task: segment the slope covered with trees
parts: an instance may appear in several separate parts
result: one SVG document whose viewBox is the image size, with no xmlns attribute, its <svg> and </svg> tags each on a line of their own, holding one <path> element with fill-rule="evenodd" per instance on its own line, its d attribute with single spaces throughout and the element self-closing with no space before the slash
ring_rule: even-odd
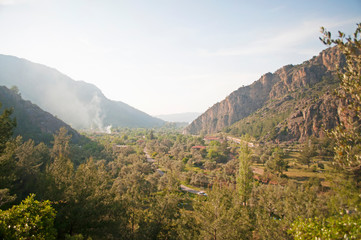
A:
<svg viewBox="0 0 361 240">
<path fill-rule="evenodd" d="M 78 142 L 83 138 L 84 138 L 67 124 L 60 120 L 55 117 L 49 113 L 44 111 L 37 106 L 28 101 L 23 100 L 20 94 L 15 87 L 11 90 L 4 86 L 0 86 L 0 101 L 5 109 L 12 109 L 13 113 L 12 117 L 13 116 L 16 120 L 17 126 L 14 130 L 14 136 L 21 135 L 25 140 L 32 139 L 38 142 L 45 142 L 50 143 L 50 139 L 52 139 L 52 135 L 62 127 L 65 127 L 72 135 L 73 141 Z"/>
</svg>

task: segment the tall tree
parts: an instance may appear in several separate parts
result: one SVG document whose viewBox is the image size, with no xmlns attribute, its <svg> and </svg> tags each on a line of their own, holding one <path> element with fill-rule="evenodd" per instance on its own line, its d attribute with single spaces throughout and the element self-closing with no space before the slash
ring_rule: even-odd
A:
<svg viewBox="0 0 361 240">
<path fill-rule="evenodd" d="M 239 193 L 240 199 L 241 202 L 246 205 L 252 191 L 253 173 L 251 169 L 251 162 L 250 164 L 251 157 L 251 153 L 250 149 L 247 144 L 245 144 L 241 147 L 240 151 L 239 160 L 239 172 L 237 178 L 237 189 Z"/>
<path fill-rule="evenodd" d="M 54 143 L 52 151 L 53 162 L 48 166 L 47 171 L 54 185 L 52 188 L 51 199 L 58 200 L 64 200 L 65 195 L 66 197 L 65 191 L 70 191 L 70 187 L 74 174 L 74 167 L 72 162 L 69 157 L 70 148 L 69 143 L 71 136 L 67 134 L 67 130 L 65 128 L 61 128 L 58 133 L 54 135 Z"/>
<path fill-rule="evenodd" d="M 199 239 L 251 239 L 251 228 L 249 216 L 246 208 L 238 204 L 239 202 L 234 194 L 234 190 L 232 187 L 222 186 L 218 184 L 214 184 L 207 197 L 200 197 L 194 204 L 194 211 L 190 217 L 190 218 L 194 218 L 194 228 L 194 232 L 199 231 Z"/>
</svg>

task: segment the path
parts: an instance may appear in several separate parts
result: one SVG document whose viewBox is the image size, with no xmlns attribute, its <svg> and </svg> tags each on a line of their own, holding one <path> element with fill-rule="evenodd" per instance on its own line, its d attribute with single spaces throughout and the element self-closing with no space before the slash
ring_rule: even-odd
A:
<svg viewBox="0 0 361 240">
<path fill-rule="evenodd" d="M 191 193 L 200 195 L 204 195 L 207 196 L 207 194 L 206 193 L 202 191 L 198 191 L 189 187 L 188 187 L 184 185 L 180 185 L 181 190 L 184 191 Z M 142 151 L 144 151 L 146 155 L 147 161 L 153 164 L 154 166 L 155 160 L 156 159 L 151 158 L 151 157 L 148 153 L 146 148 L 144 148 L 144 150 Z M 156 169 L 156 171 L 162 176 L 166 173 L 159 169 Z"/>
</svg>

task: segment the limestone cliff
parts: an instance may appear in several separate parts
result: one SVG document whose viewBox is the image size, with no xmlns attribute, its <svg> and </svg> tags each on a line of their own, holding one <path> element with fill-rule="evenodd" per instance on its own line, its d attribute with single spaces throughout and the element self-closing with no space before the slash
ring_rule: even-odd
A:
<svg viewBox="0 0 361 240">
<path fill-rule="evenodd" d="M 283 140 L 301 140 L 310 135 L 321 135 L 321 128 L 330 128 L 336 125 L 339 121 L 339 104 L 331 92 L 336 88 L 338 84 L 336 71 L 338 67 L 342 67 L 345 63 L 345 58 L 337 48 L 330 48 L 323 51 L 316 57 L 299 65 L 289 65 L 285 66 L 273 73 L 266 74 L 249 86 L 242 87 L 232 93 L 224 100 L 214 105 L 189 125 L 184 131 L 191 134 L 208 133 L 213 133 L 221 131 L 226 131 L 238 135 L 248 133 L 262 139 L 263 138 Z"/>
</svg>

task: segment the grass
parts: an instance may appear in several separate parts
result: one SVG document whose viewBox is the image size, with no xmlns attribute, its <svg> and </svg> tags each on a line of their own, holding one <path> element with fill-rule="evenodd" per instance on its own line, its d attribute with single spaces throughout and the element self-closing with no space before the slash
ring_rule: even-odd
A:
<svg viewBox="0 0 361 240">
<path fill-rule="evenodd" d="M 329 181 L 327 181 L 327 173 L 330 168 L 329 162 L 325 161 L 320 161 L 322 160 L 316 157 L 312 159 L 315 163 L 308 167 L 299 163 L 297 159 L 300 155 L 300 153 L 295 151 L 291 151 L 287 153 L 287 154 L 285 159 L 288 161 L 290 168 L 284 174 L 291 180 L 293 180 L 299 183 L 303 183 L 313 177 L 321 178 L 321 184 L 324 186 L 329 186 Z M 252 164 L 252 167 L 257 170 L 259 170 L 255 172 L 259 172 L 265 169 L 265 166 L 262 164 Z M 322 163 L 326 169 L 321 169 L 317 166 L 316 162 Z M 316 169 L 316 172 L 311 170 Z"/>
<path fill-rule="evenodd" d="M 190 164 L 186 164 L 184 170 L 185 172 L 189 172 L 188 171 L 199 173 L 197 172 L 203 172 L 203 169 L 199 168 L 200 167 L 191 166 Z"/>
</svg>

